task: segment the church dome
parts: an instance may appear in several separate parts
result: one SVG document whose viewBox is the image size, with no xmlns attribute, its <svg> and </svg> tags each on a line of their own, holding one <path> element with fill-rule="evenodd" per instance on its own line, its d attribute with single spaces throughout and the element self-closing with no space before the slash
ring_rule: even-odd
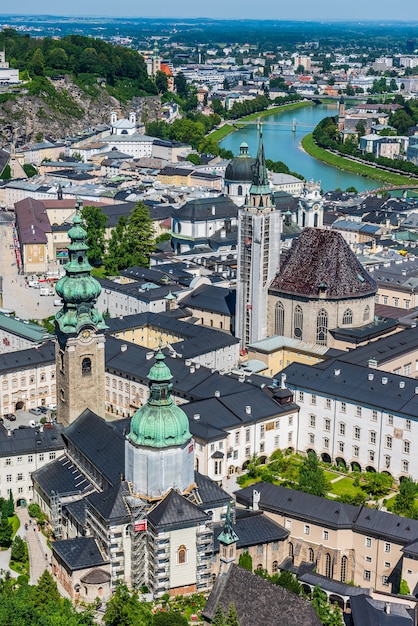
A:
<svg viewBox="0 0 418 626">
<path fill-rule="evenodd" d="M 240 155 L 233 159 L 231 161 L 228 165 L 225 172 L 225 181 L 232 182 L 251 183 L 253 178 L 253 168 L 255 164 L 255 159 L 248 154 L 248 145 L 244 141 L 240 146 Z"/>
<path fill-rule="evenodd" d="M 188 418 L 184 411 L 173 402 L 170 394 L 172 386 L 169 382 L 172 378 L 171 372 L 165 363 L 165 356 L 160 350 L 156 356 L 156 362 L 152 367 L 149 373 L 150 387 L 150 393 L 147 403 L 136 411 L 131 421 L 130 431 L 128 438 L 134 445 L 158 448 L 183 445 L 191 439 Z"/>
</svg>

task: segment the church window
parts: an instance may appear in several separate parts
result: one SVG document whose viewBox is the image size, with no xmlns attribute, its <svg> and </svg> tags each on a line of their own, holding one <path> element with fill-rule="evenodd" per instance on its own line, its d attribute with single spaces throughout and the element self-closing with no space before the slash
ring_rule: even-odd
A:
<svg viewBox="0 0 418 626">
<path fill-rule="evenodd" d="M 292 543 L 290 541 L 289 544 L 289 556 L 293 561 L 294 555 L 294 547 Z"/>
<path fill-rule="evenodd" d="M 91 363 L 91 359 L 87 357 L 82 360 L 82 374 L 83 376 L 90 375 L 92 370 Z"/>
<path fill-rule="evenodd" d="M 272 573 L 277 573 L 278 571 L 278 561 L 274 560 L 276 561 L 273 561 L 272 566 Z"/>
<path fill-rule="evenodd" d="M 302 340 L 303 332 L 303 313 L 302 309 L 298 304 L 295 308 L 294 313 L 294 338 L 300 340 Z"/>
<path fill-rule="evenodd" d="M 342 322 L 343 325 L 347 325 L 352 324 L 353 320 L 353 315 L 351 309 L 346 309 L 344 312 Z"/>
<path fill-rule="evenodd" d="M 331 578 L 332 576 L 332 566 L 331 555 L 328 553 L 326 553 L 325 558 L 325 575 L 326 577 Z"/>
<path fill-rule="evenodd" d="M 343 556 L 341 560 L 341 569 L 340 578 L 341 582 L 346 582 L 347 572 L 347 556 Z"/>
<path fill-rule="evenodd" d="M 363 321 L 367 321 L 369 319 L 370 315 L 370 307 L 368 306 L 366 306 L 364 310 L 363 317 Z"/>
<path fill-rule="evenodd" d="M 313 563 L 314 561 L 314 550 L 311 548 L 309 548 L 308 553 L 308 562 Z"/>
<path fill-rule="evenodd" d="M 316 212 L 314 215 L 314 227 L 317 228 L 318 226 L 318 215 Z"/>
<path fill-rule="evenodd" d="M 284 335 L 284 307 L 282 303 L 278 302 L 275 306 L 274 334 L 277 335 Z"/>
<path fill-rule="evenodd" d="M 186 545 L 182 545 L 178 548 L 177 555 L 177 564 L 183 564 L 187 563 L 187 550 L 185 546 Z"/>
<path fill-rule="evenodd" d="M 318 314 L 317 318 L 316 339 L 316 343 L 320 345 L 327 345 L 328 320 L 327 312 L 323 309 L 321 309 Z"/>
<path fill-rule="evenodd" d="M 242 196 L 243 194 L 243 189 L 241 185 L 238 185 L 237 194 L 238 196 Z"/>
</svg>

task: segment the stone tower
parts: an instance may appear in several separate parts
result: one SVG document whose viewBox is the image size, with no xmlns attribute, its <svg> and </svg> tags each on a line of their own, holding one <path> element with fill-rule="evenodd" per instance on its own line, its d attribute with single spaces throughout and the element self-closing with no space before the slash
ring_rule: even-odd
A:
<svg viewBox="0 0 418 626">
<path fill-rule="evenodd" d="M 171 373 L 165 362 L 165 355 L 159 350 L 156 356 L 156 362 L 148 374 L 150 393 L 147 403 L 136 411 L 131 421 L 130 430 L 125 446 L 125 478 L 131 484 L 133 495 L 149 500 L 162 498 L 170 489 L 176 489 L 182 493 L 187 493 L 194 485 L 194 445 L 189 429 L 188 417 L 181 408 L 176 405 L 171 396 Z"/>
<path fill-rule="evenodd" d="M 232 564 L 236 562 L 236 544 L 239 538 L 233 528 L 231 510 L 231 506 L 229 502 L 222 532 L 218 537 L 218 540 L 220 544 L 220 564 L 219 573 L 223 574 L 228 571 Z"/>
<path fill-rule="evenodd" d="M 236 320 L 236 336 L 240 338 L 242 349 L 250 343 L 267 337 L 267 302 L 268 288 L 279 267 L 279 263 L 281 228 L 281 215 L 273 203 L 266 168 L 262 135 L 261 130 L 258 151 L 253 170 L 252 183 L 244 206 L 239 208 L 238 217 L 238 254 Z"/>
<path fill-rule="evenodd" d="M 313 180 L 305 183 L 303 192 L 298 204 L 297 215 L 297 223 L 300 228 L 310 227 L 317 228 L 323 228 L 323 200 L 320 188 L 320 183 Z"/>
<path fill-rule="evenodd" d="M 339 101 L 338 116 L 338 129 L 340 133 L 344 131 L 345 125 L 345 101 L 343 96 L 342 95 Z"/>
<path fill-rule="evenodd" d="M 100 283 L 90 275 L 91 267 L 87 258 L 86 232 L 82 226 L 81 209 L 81 201 L 78 200 L 72 226 L 68 233 L 71 242 L 68 247 L 69 260 L 65 267 L 65 275 L 56 284 L 56 293 L 62 298 L 63 306 L 55 316 L 56 352 L 57 418 L 65 426 L 71 424 L 86 407 L 103 417 L 105 409 L 104 372 L 105 368 L 105 342 L 104 331 L 107 327 L 101 314 L 95 307 L 96 300 L 101 290 Z"/>
</svg>

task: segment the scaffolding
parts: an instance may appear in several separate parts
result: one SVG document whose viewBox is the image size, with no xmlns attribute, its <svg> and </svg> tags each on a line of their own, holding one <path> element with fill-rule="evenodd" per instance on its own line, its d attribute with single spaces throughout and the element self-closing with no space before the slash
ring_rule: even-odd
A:
<svg viewBox="0 0 418 626">
<path fill-rule="evenodd" d="M 80 491 L 73 491 L 71 492 L 58 493 L 52 492 L 50 499 L 50 523 L 52 530 L 55 539 L 60 539 L 62 536 L 62 505 L 79 499 L 82 495 Z"/>
<path fill-rule="evenodd" d="M 131 587 L 138 590 L 142 585 L 148 586 L 149 582 L 149 574 L 148 567 L 149 555 L 147 534 L 147 514 L 150 507 L 150 503 L 144 499 L 131 493 L 131 484 L 129 484 L 130 492 L 126 497 L 126 502 L 130 511 L 131 521 Z"/>
</svg>

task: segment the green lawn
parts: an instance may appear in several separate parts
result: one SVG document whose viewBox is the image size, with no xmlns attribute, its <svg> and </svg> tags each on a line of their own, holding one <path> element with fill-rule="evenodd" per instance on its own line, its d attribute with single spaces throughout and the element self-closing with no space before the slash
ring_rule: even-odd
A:
<svg viewBox="0 0 418 626">
<path fill-rule="evenodd" d="M 13 516 L 8 518 L 10 524 L 12 524 L 13 529 L 13 533 L 12 537 L 13 539 L 15 535 L 20 526 L 20 521 L 17 515 L 13 515 Z"/>
<path fill-rule="evenodd" d="M 329 482 L 334 479 L 338 478 L 339 475 L 334 472 L 328 471 L 329 470 L 324 470 L 325 476 L 326 478 Z"/>
<path fill-rule="evenodd" d="M 212 139 L 217 142 L 219 142 L 229 134 L 234 131 L 236 130 L 236 128 L 230 124 L 226 123 L 221 127 L 213 131 L 206 136 L 211 139 Z"/>
<path fill-rule="evenodd" d="M 387 510 L 393 512 L 393 508 L 394 508 L 396 494 L 394 494 L 387 498 L 387 502 L 385 506 L 386 506 Z"/>
<path fill-rule="evenodd" d="M 359 488 L 354 486 L 352 478 L 346 477 L 336 482 L 331 484 L 329 491 L 334 494 L 338 496 L 347 495 L 354 496 L 363 492 Z"/>
<path fill-rule="evenodd" d="M 314 141 L 311 133 L 303 138 L 301 143 L 304 150 L 313 157 L 337 168 L 344 170 L 379 181 L 379 182 L 391 185 L 407 185 L 409 184 L 418 185 L 418 180 L 406 176 L 385 171 L 373 166 L 368 165 L 339 156 L 317 146 Z"/>
</svg>

